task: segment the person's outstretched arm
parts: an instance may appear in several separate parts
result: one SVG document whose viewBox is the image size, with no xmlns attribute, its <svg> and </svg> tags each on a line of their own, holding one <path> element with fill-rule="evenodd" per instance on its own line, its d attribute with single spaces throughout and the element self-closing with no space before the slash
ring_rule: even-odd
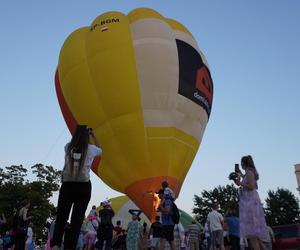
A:
<svg viewBox="0 0 300 250">
<path fill-rule="evenodd" d="M 28 210 L 26 209 L 24 209 L 23 214 L 23 219 L 24 221 L 28 221 L 28 220 L 32 219 L 32 216 L 27 216 L 27 214 Z"/>
<path fill-rule="evenodd" d="M 91 130 L 90 135 L 91 136 L 93 141 L 96 146 L 100 148 L 101 147 L 95 135 L 93 130 Z"/>
</svg>

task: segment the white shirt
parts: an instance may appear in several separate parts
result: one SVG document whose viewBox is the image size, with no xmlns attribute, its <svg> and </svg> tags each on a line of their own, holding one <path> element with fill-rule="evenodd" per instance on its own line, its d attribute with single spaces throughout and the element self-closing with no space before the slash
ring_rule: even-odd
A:
<svg viewBox="0 0 300 250">
<path fill-rule="evenodd" d="M 184 243 L 185 231 L 183 226 L 180 222 L 179 224 L 176 224 L 174 228 L 174 233 L 177 229 L 179 237 L 180 239 L 181 245 L 182 247 Z"/>
<path fill-rule="evenodd" d="M 222 224 L 223 220 L 223 216 L 218 212 L 215 209 L 208 214 L 207 221 L 209 223 L 210 231 L 212 232 L 218 230 L 223 230 Z"/>
<path fill-rule="evenodd" d="M 83 167 L 80 170 L 77 174 L 73 174 L 76 169 L 76 167 L 73 167 L 73 173 L 72 173 L 71 169 L 67 155 L 67 151 L 69 144 L 68 142 L 65 147 L 65 153 L 66 151 L 65 160 L 65 166 L 63 172 L 63 180 L 64 182 L 73 181 L 82 182 L 86 182 L 90 180 L 90 169 L 94 159 L 97 156 L 101 156 L 102 152 L 101 148 L 91 144 L 88 144 L 87 152 L 86 155 Z"/>
<path fill-rule="evenodd" d="M 32 243 L 33 235 L 33 231 L 31 227 L 28 227 L 27 232 L 27 237 L 26 244 L 31 244 Z"/>
<path fill-rule="evenodd" d="M 205 223 L 204 228 L 205 234 L 205 238 L 206 238 L 210 237 L 210 233 L 209 230 L 208 225 L 209 224 Z"/>
<path fill-rule="evenodd" d="M 89 168 L 89 170 L 91 166 L 95 157 L 101 155 L 102 153 L 102 149 L 92 144 L 88 144 L 88 147 L 86 156 L 84 164 L 84 166 Z"/>
<path fill-rule="evenodd" d="M 167 186 L 164 190 L 164 196 L 167 196 L 168 195 L 174 199 L 175 199 L 175 194 L 173 190 L 168 187 Z"/>
</svg>

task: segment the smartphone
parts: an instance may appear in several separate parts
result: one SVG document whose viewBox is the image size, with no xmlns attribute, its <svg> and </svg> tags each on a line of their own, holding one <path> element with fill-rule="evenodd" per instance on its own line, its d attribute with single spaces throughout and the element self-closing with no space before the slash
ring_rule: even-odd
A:
<svg viewBox="0 0 300 250">
<path fill-rule="evenodd" d="M 240 172 L 239 165 L 240 164 L 235 164 L 235 172 Z"/>
</svg>

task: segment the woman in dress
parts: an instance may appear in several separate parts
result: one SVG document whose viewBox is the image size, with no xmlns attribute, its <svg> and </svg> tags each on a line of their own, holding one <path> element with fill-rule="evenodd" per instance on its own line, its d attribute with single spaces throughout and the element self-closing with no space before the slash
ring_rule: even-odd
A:
<svg viewBox="0 0 300 250">
<path fill-rule="evenodd" d="M 126 246 L 128 250 L 138 250 L 139 245 L 140 233 L 140 222 L 138 221 L 138 217 L 136 214 L 132 214 L 132 222 L 131 220 L 128 224 L 127 231 Z"/>
<path fill-rule="evenodd" d="M 242 169 L 245 170 L 245 175 L 242 176 L 242 181 L 239 176 L 235 179 L 235 183 L 240 187 L 240 201 L 239 205 L 240 225 L 240 237 L 249 239 L 252 246 L 254 250 L 265 249 L 264 244 L 261 242 L 268 240 L 269 237 L 265 220 L 263 209 L 257 190 L 257 180 L 260 178 L 254 164 L 253 158 L 250 155 L 242 157 L 241 162 Z"/>
<path fill-rule="evenodd" d="M 76 130 L 72 137 L 71 141 L 65 146 L 65 165 L 62 174 L 62 183 L 59 194 L 56 219 L 53 237 L 51 241 L 51 247 L 56 250 L 61 245 L 65 227 L 72 207 L 71 223 L 70 228 L 64 236 L 64 249 L 76 249 L 76 245 L 87 206 L 90 200 L 91 194 L 90 169 L 93 162 L 94 158 L 101 155 L 102 151 L 92 129 L 89 128 L 85 125 L 77 125 Z M 90 136 L 95 145 L 89 143 Z"/>
</svg>

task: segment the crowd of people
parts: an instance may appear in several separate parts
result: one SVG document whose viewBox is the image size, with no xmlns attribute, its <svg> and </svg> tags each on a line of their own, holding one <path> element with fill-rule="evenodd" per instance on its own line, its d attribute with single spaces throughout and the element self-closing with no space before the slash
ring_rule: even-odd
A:
<svg viewBox="0 0 300 250">
<path fill-rule="evenodd" d="M 22 203 L 22 207 L 16 214 L 13 218 L 11 229 L 6 231 L 4 235 L 0 235 L 0 250 L 4 249 L 25 250 L 35 250 L 33 227 L 33 223 L 31 222 L 32 216 L 28 216 L 28 210 L 30 206 L 30 202 L 25 199 Z M 0 225 L 6 224 L 6 219 L 4 214 L 2 214 L 0 220 Z"/>
<path fill-rule="evenodd" d="M 108 200 L 101 203 L 102 208 L 97 213 L 95 205 L 85 219 L 86 210 L 91 197 L 90 169 L 94 158 L 102 155 L 102 150 L 94 134 L 93 130 L 84 125 L 78 125 L 69 143 L 65 147 L 65 163 L 62 173 L 62 183 L 59 193 L 56 217 L 49 228 L 48 239 L 46 246 L 46 250 L 71 249 L 85 250 L 100 249 L 155 250 L 177 249 L 186 250 L 197 250 L 201 249 L 214 250 L 218 249 L 222 250 L 227 249 L 237 250 L 250 249 L 258 250 L 265 249 L 272 249 L 272 234 L 266 224 L 262 206 L 257 191 L 257 182 L 259 176 L 251 156 L 244 156 L 241 160 L 241 165 L 245 173 L 236 168 L 235 174 L 230 177 L 240 189 L 239 211 L 227 211 L 224 217 L 218 211 L 218 204 L 213 204 L 212 209 L 207 218 L 207 222 L 202 229 L 195 221 L 185 230 L 179 222 L 179 211 L 175 203 L 176 195 L 165 180 L 162 184 L 161 189 L 156 192 L 160 199 L 160 203 L 157 211 L 159 215 L 151 225 L 141 221 L 140 217 L 141 211 L 132 209 L 128 211 L 133 218 L 124 229 L 120 220 L 114 226 L 112 220 L 115 214 Z M 13 232 L 9 232 L 3 237 L 1 246 L 6 249 L 23 250 L 35 249 L 33 237 L 33 227 L 28 211 L 31 202 L 24 201 L 23 205 L 16 216 Z M 5 215 L 0 215 L 0 223 L 5 223 Z M 4 244 L 6 238 L 12 241 Z M 92 139 L 93 144 L 89 143 Z M 70 218 L 71 209 L 72 213 Z"/>
<path fill-rule="evenodd" d="M 174 214 L 170 212 L 174 203 L 175 195 L 169 187 L 166 181 L 162 183 L 162 188 L 157 193 L 161 200 L 160 206 L 158 208 L 158 212 L 161 216 L 157 216 L 155 221 L 150 225 L 141 221 L 140 215 L 143 211 L 135 209 L 131 209 L 127 212 L 131 214 L 131 221 L 123 228 L 121 221 L 117 221 L 114 226 L 112 220 L 115 214 L 109 201 L 105 201 L 101 202 L 101 208 L 98 213 L 95 206 L 93 206 L 87 217 L 82 224 L 74 249 L 82 250 L 99 249 L 112 250 L 110 249 L 131 250 L 146 250 L 150 249 L 157 250 L 161 249 L 165 250 L 170 249 L 174 250 L 179 249 L 185 250 L 200 249 L 200 239 L 201 233 L 199 225 L 193 221 L 186 232 Z M 49 231 L 49 235 L 46 250 L 51 249 L 51 243 L 53 241 L 56 219 L 51 225 Z M 68 234 L 70 229 L 70 224 L 67 223 L 62 237 L 63 239 L 67 238 L 64 235 Z M 60 249 L 68 249 L 65 245 L 65 240 L 62 240 L 61 244 L 57 247 Z"/>
</svg>

